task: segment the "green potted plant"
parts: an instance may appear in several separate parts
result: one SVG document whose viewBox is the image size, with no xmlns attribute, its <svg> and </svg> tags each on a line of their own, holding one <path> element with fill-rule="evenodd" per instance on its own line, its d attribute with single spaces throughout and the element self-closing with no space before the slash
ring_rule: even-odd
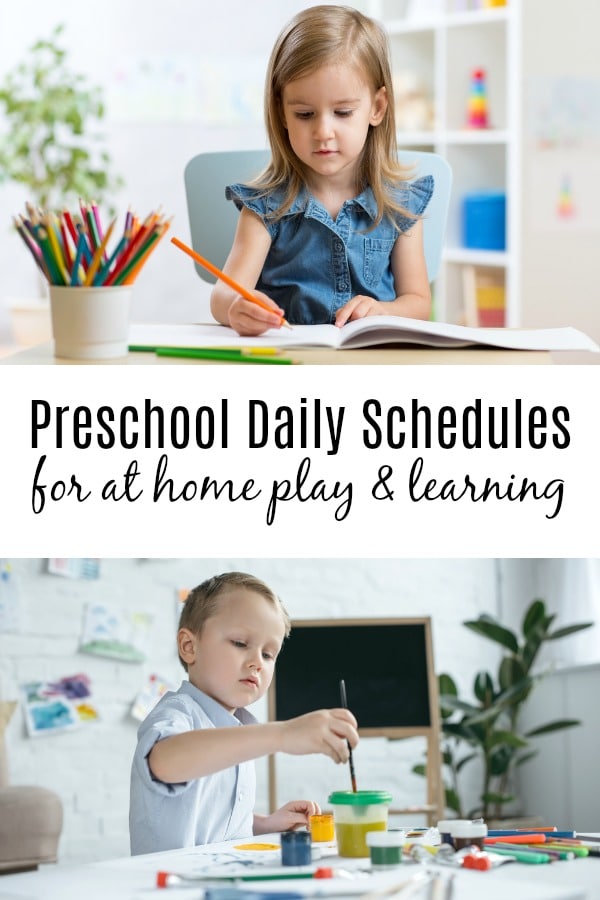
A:
<svg viewBox="0 0 600 900">
<path fill-rule="evenodd" d="M 504 650 L 495 679 L 489 671 L 478 671 L 473 684 L 473 700 L 460 699 L 454 678 L 445 673 L 439 676 L 440 711 L 444 738 L 442 749 L 446 794 L 446 806 L 460 818 L 482 817 L 486 820 L 502 817 L 505 806 L 515 800 L 514 779 L 517 768 L 536 755 L 535 741 L 539 736 L 580 724 L 579 720 L 561 719 L 549 722 L 523 733 L 519 727 L 522 710 L 533 689 L 548 672 L 534 670 L 539 651 L 545 642 L 561 639 L 591 626 L 591 622 L 574 624 L 551 630 L 556 616 L 548 613 L 544 602 L 536 598 L 525 612 L 519 633 L 505 627 L 489 615 L 483 614 L 476 620 L 463 622 L 467 628 L 500 646 Z M 460 777 L 465 766 L 478 759 L 482 767 L 482 784 L 477 806 L 468 810 L 461 797 Z M 418 765 L 412 768 L 418 774 L 424 774 L 424 766 Z"/>
<path fill-rule="evenodd" d="M 102 146 L 103 135 L 93 132 L 94 125 L 103 119 L 105 111 L 101 88 L 89 85 L 86 76 L 72 72 L 68 67 L 67 54 L 60 41 L 65 26 L 58 24 L 48 38 L 35 42 L 25 57 L 4 79 L 0 86 L 0 182 L 11 182 L 23 186 L 26 190 L 23 200 L 45 209 L 60 209 L 78 202 L 79 198 L 101 202 L 122 185 L 122 179 L 111 174 L 111 157 Z M 47 304 L 40 304 L 39 297 L 36 305 L 47 311 Z M 20 237 L 11 229 L 16 245 Z M 45 293 L 40 282 L 40 295 Z"/>
</svg>

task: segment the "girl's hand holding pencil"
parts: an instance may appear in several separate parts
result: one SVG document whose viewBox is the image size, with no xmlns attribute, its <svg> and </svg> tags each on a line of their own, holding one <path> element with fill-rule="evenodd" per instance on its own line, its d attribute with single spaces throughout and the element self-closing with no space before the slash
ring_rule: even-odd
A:
<svg viewBox="0 0 600 900">
<path fill-rule="evenodd" d="M 115 218 L 104 232 L 97 205 L 80 202 L 79 213 L 71 214 L 67 209 L 58 215 L 52 212 L 34 209 L 30 204 L 26 205 L 28 216 L 13 217 L 14 225 L 48 283 L 56 286 L 89 287 L 132 285 L 158 242 L 170 227 L 170 220 L 165 220 L 160 211 L 152 211 L 142 223 L 131 211 L 127 212 L 122 233 L 114 242 L 112 251 L 109 246 L 117 224 Z"/>
<path fill-rule="evenodd" d="M 269 328 L 291 327 L 284 317 L 283 311 L 264 293 L 256 291 L 250 291 L 184 243 L 176 237 L 171 237 L 171 243 L 191 257 L 196 262 L 236 292 L 238 296 L 231 304 L 229 311 L 229 323 L 239 334 L 247 336 L 256 336 L 261 334 Z"/>
</svg>

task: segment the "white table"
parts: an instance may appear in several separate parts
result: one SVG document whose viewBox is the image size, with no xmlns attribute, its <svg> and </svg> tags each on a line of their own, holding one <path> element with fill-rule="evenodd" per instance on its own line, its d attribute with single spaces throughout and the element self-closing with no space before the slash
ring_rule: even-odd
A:
<svg viewBox="0 0 600 900">
<path fill-rule="evenodd" d="M 112 860 L 74 867 L 62 866 L 45 866 L 35 872 L 0 877 L 0 900 L 128 900 L 146 900 L 163 897 L 175 900 L 201 900 L 203 893 L 201 886 L 169 888 L 165 891 L 155 887 L 157 871 L 191 874 L 209 862 L 218 864 L 227 850 L 244 840 L 205 847 Z M 541 865 L 506 864 L 490 872 L 456 870 L 441 866 L 429 865 L 428 869 L 446 878 L 455 871 L 453 900 L 582 900 L 600 900 L 600 858 L 590 858 Z M 364 894 L 408 879 L 420 869 L 417 864 L 406 862 L 401 867 L 357 880 L 315 880 L 248 882 L 241 886 L 248 890 L 261 892 L 292 891 L 315 897 L 315 889 L 319 890 L 321 896 L 356 897 L 359 889 Z M 325 853 L 320 863 L 348 870 L 358 863 Z M 413 900 L 438 900 L 429 883 L 410 895 Z M 261 842 L 278 842 L 278 835 L 269 835 L 254 839 Z M 279 863 L 279 852 L 273 851 L 273 866 Z M 220 862 L 220 871 L 226 872 L 228 867 Z M 350 885 L 353 895 L 349 893 L 345 885 Z M 258 868 L 245 869 L 254 873 Z"/>
</svg>

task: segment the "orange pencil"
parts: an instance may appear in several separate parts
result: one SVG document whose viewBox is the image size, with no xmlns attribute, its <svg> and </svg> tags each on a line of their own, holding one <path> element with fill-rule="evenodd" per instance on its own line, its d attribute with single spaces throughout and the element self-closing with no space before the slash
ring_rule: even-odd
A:
<svg viewBox="0 0 600 900">
<path fill-rule="evenodd" d="M 532 844 L 545 843 L 548 839 L 545 833 L 532 833 L 526 834 L 487 837 L 484 838 L 484 844 L 496 844 L 501 845 L 504 841 L 513 844 L 519 843 L 528 844 Z"/>
<path fill-rule="evenodd" d="M 276 311 L 254 295 L 199 254 L 175 237 L 171 237 L 171 242 L 177 247 L 186 253 L 200 265 L 226 284 L 247 300 L 264 309 L 272 313 L 276 313 Z M 281 324 L 291 329 L 292 327 L 281 314 Z"/>
</svg>

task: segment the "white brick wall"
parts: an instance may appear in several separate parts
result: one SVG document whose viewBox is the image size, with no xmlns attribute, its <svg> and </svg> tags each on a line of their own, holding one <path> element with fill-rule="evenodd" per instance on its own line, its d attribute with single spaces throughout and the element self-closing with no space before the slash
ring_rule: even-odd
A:
<svg viewBox="0 0 600 900">
<path fill-rule="evenodd" d="M 102 720 L 77 731 L 32 739 L 26 737 L 21 710 L 17 710 L 6 732 L 12 784 L 39 784 L 55 789 L 63 801 L 65 820 L 60 849 L 61 863 L 83 862 L 128 854 L 128 803 L 130 763 L 135 744 L 137 724 L 128 711 L 146 675 L 155 672 L 179 682 L 184 675 L 175 653 L 175 591 L 181 587 L 192 587 L 210 575 L 237 568 L 264 578 L 283 599 L 293 618 L 432 615 L 436 671 L 450 671 L 464 691 L 469 690 L 476 670 L 491 663 L 488 646 L 460 624 L 483 611 L 497 614 L 497 564 L 491 560 L 258 560 L 236 559 L 198 560 L 102 560 L 100 578 L 95 581 L 70 580 L 48 574 L 46 559 L 11 560 L 20 591 L 23 621 L 21 634 L 0 633 L 0 687 L 3 700 L 17 697 L 17 685 L 24 680 L 53 679 L 85 671 L 90 677 Z M 149 657 L 145 664 L 128 664 L 77 653 L 83 609 L 90 600 L 102 600 L 131 611 L 145 610 L 154 617 Z M 363 786 L 390 788 L 398 804 L 419 803 L 423 798 L 424 781 L 409 772 L 413 764 L 421 760 L 422 746 L 418 740 L 393 742 L 373 739 L 362 741 L 356 752 L 356 769 Z M 280 802 L 299 796 L 310 796 L 324 803 L 330 790 L 347 787 L 348 771 L 320 757 L 279 757 Z M 266 762 L 258 761 L 257 811 L 266 811 Z M 264 700 L 254 710 L 261 719 L 267 714 Z"/>
</svg>

